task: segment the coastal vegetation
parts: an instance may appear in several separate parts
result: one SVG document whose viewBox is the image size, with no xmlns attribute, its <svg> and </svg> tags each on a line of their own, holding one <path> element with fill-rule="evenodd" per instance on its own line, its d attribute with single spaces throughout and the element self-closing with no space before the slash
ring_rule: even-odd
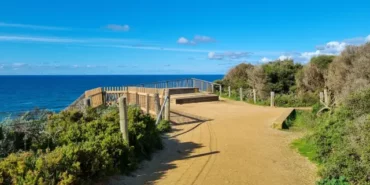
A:
<svg viewBox="0 0 370 185">
<path fill-rule="evenodd" d="M 57 114 L 47 111 L 37 109 L 13 119 L 9 119 L 1 123 L 0 132 L 0 184 L 90 184 L 95 180 L 119 173 L 127 173 L 135 169 L 140 161 L 144 159 L 150 159 L 152 153 L 157 150 L 163 147 L 160 135 L 161 132 L 170 131 L 170 126 L 168 122 L 163 121 L 156 127 L 154 118 L 144 113 L 137 106 L 130 106 L 128 109 L 128 119 L 129 141 L 123 140 L 119 125 L 118 107 L 112 107 L 103 107 L 95 109 L 88 109 L 83 112 L 74 110 L 64 111 Z"/>
<path fill-rule="evenodd" d="M 241 64 L 231 69 L 224 79 L 217 82 L 234 88 L 233 97 L 237 96 L 237 88 L 253 88 L 258 90 L 259 104 L 268 104 L 267 99 L 270 91 L 274 91 L 280 95 L 276 96 L 275 105 L 280 106 L 313 106 L 312 111 L 297 111 L 295 120 L 291 123 L 293 130 L 300 130 L 306 133 L 304 137 L 294 141 L 292 147 L 318 165 L 319 169 L 318 173 L 322 178 L 317 184 L 321 185 L 370 184 L 370 66 L 370 43 L 360 46 L 349 46 L 338 56 L 321 56 L 313 57 L 307 65 L 296 64 L 291 60 L 275 61 L 260 65 Z M 326 111 L 319 111 L 324 105 L 318 101 L 319 94 L 324 88 L 328 89 L 331 99 L 331 103 Z M 221 95 L 227 97 L 226 93 Z"/>
</svg>

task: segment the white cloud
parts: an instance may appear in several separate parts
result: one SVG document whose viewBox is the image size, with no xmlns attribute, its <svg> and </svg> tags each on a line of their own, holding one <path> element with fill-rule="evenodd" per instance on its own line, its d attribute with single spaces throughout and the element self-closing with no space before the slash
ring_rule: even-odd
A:
<svg viewBox="0 0 370 185">
<path fill-rule="evenodd" d="M 281 56 L 280 55 L 278 59 L 282 61 L 284 60 L 291 59 L 292 59 L 292 56 L 282 55 Z"/>
<path fill-rule="evenodd" d="M 12 24 L 8 23 L 0 22 L 0 27 L 5 27 L 22 28 L 30 29 L 45 30 L 70 30 L 70 28 L 59 27 L 47 26 L 35 25 L 19 24 Z"/>
<path fill-rule="evenodd" d="M 327 43 L 322 51 L 325 53 L 329 53 L 338 54 L 345 49 L 345 48 L 348 44 L 344 42 L 342 42 L 332 41 Z"/>
<path fill-rule="evenodd" d="M 221 54 L 217 54 L 214 52 L 209 52 L 208 54 L 208 58 L 212 60 L 221 60 L 225 57 Z"/>
<path fill-rule="evenodd" d="M 211 59 L 217 60 L 228 59 L 232 60 L 235 59 L 239 59 L 243 58 L 248 57 L 250 53 L 248 52 L 217 52 L 219 53 L 213 52 L 209 52 L 208 54 L 208 58 Z"/>
<path fill-rule="evenodd" d="M 0 36 L 0 41 L 23 41 L 40 42 L 57 43 L 65 43 L 80 42 L 84 42 L 81 40 L 72 39 L 64 38 L 60 38 L 42 37 L 35 37 L 17 36 Z"/>
<path fill-rule="evenodd" d="M 263 63 L 267 63 L 271 61 L 272 61 L 272 60 L 266 57 L 264 57 L 259 61 Z"/>
<path fill-rule="evenodd" d="M 369 34 L 366 38 L 366 41 L 369 42 L 370 42 L 370 36 Z"/>
<path fill-rule="evenodd" d="M 28 65 L 24 63 L 13 63 L 12 66 L 15 67 L 22 67 Z"/>
<path fill-rule="evenodd" d="M 202 43 L 212 42 L 216 41 L 212 38 L 208 36 L 196 35 L 193 40 L 194 40 L 195 43 Z"/>
<path fill-rule="evenodd" d="M 190 43 L 189 40 L 184 37 L 180 37 L 177 41 L 178 44 L 189 44 Z"/>
<path fill-rule="evenodd" d="M 177 41 L 177 43 L 182 44 L 186 44 L 195 45 L 201 43 L 207 43 L 216 41 L 212 38 L 207 36 L 197 35 L 191 40 L 190 40 L 184 37 L 180 37 Z"/>
<path fill-rule="evenodd" d="M 130 26 L 128 25 L 120 25 L 114 24 L 110 24 L 105 27 L 107 28 L 114 31 L 124 31 L 126 32 L 130 30 Z"/>
</svg>

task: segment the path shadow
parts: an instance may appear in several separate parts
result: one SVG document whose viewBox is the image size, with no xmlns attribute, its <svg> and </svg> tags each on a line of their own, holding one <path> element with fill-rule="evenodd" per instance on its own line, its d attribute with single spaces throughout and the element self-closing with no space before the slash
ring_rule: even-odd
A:
<svg viewBox="0 0 370 185">
<path fill-rule="evenodd" d="M 172 138 L 177 137 L 181 135 L 185 134 L 195 129 L 201 125 L 203 123 L 207 121 L 212 121 L 212 119 L 206 118 L 199 116 L 187 113 L 171 111 L 170 118 L 172 124 L 176 126 L 176 125 L 193 124 L 197 124 L 192 127 L 180 133 L 170 136 Z M 178 128 L 173 128 L 178 130 L 175 131 L 177 132 L 180 130 Z"/>
<path fill-rule="evenodd" d="M 200 116 L 187 113 L 171 111 L 170 117 L 171 123 L 175 125 L 190 124 L 203 122 L 208 121 L 212 121 L 212 119 L 206 118 Z"/>
<path fill-rule="evenodd" d="M 107 181 L 102 184 L 115 185 L 144 185 L 155 184 L 159 180 L 165 177 L 167 171 L 177 168 L 176 161 L 184 161 L 189 160 L 194 158 L 205 157 L 212 155 L 217 155 L 220 151 L 212 151 L 204 153 L 194 155 L 195 150 L 204 147 L 203 145 L 197 143 L 191 142 L 180 142 L 176 137 L 183 134 L 187 133 L 195 129 L 203 123 L 210 120 L 199 116 L 187 114 L 176 112 L 171 112 L 171 121 L 173 125 L 196 124 L 190 128 L 183 131 L 182 129 L 174 128 L 172 132 L 178 133 L 176 135 L 170 136 L 170 134 L 167 134 L 162 137 L 162 140 L 164 144 L 164 149 L 153 154 L 152 160 L 148 161 L 143 161 L 140 166 L 140 168 L 128 176 L 116 176 L 112 177 Z"/>
<path fill-rule="evenodd" d="M 154 184 L 164 177 L 167 171 L 178 167 L 174 162 L 181 160 L 189 160 L 193 158 L 204 157 L 211 155 L 218 154 L 220 151 L 215 151 L 194 155 L 191 154 L 197 149 L 205 146 L 192 142 L 180 142 L 176 139 L 167 137 L 163 139 L 165 147 L 163 150 L 159 151 L 153 155 L 151 161 L 143 161 L 139 169 L 134 172 L 128 176 L 114 176 L 110 178 L 107 182 L 101 184 L 116 185 L 147 185 Z"/>
</svg>

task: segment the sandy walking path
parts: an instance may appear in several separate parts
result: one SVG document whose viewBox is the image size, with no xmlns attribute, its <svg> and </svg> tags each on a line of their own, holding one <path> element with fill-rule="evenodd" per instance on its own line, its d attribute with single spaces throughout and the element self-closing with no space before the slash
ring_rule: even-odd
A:
<svg viewBox="0 0 370 185">
<path fill-rule="evenodd" d="M 112 180 L 112 184 L 124 184 L 128 185 L 143 184 L 188 185 L 198 184 L 213 185 L 225 184 L 246 185 L 273 185 L 297 185 L 314 184 L 316 179 L 315 173 L 316 167 L 305 158 L 301 156 L 290 147 L 290 142 L 298 135 L 293 132 L 276 130 L 271 128 L 272 123 L 285 109 L 278 108 L 262 107 L 234 101 L 222 100 L 224 101 L 178 105 L 171 105 L 171 118 L 175 123 L 172 132 L 165 137 L 165 149 L 155 154 L 152 160 L 144 162 L 142 168 L 129 177 L 119 177 Z"/>
</svg>

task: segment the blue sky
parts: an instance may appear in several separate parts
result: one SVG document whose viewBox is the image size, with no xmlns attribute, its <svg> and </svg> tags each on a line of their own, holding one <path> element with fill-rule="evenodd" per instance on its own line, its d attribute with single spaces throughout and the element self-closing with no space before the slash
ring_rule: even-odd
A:
<svg viewBox="0 0 370 185">
<path fill-rule="evenodd" d="M 16 0 L 5 0 L 0 2 L 0 75 L 37 74 L 45 75 L 50 74 L 223 74 L 234 65 L 243 62 L 256 64 L 278 59 L 292 58 L 297 62 L 305 63 L 313 56 L 324 54 L 338 54 L 348 45 L 358 45 L 370 40 L 370 2 L 363 0 L 341 1 L 324 0 L 298 1 L 287 0 L 271 1 L 241 1 L 189 0 L 185 1 L 171 0 L 144 1 L 140 0 L 130 1 L 120 1 L 66 0 L 55 2 L 43 0 L 24 1 Z"/>
</svg>

